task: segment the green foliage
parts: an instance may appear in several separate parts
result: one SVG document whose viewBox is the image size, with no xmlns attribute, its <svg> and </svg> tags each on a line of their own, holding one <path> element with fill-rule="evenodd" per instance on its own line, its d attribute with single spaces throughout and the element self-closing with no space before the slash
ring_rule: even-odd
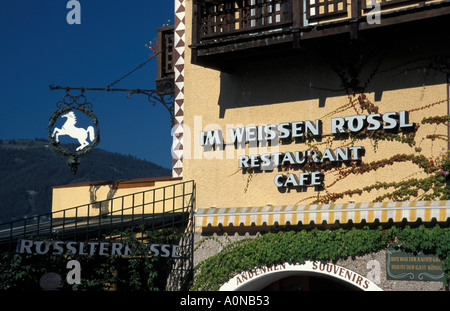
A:
<svg viewBox="0 0 450 311">
<path fill-rule="evenodd" d="M 63 280 L 59 289 L 64 291 L 71 290 L 99 291 L 113 289 L 124 291 L 157 291 L 164 290 L 173 262 L 172 258 L 155 257 L 149 256 L 147 252 L 143 252 L 146 248 L 146 244 L 131 230 L 126 231 L 117 233 L 122 243 L 131 244 L 135 247 L 135 254 L 127 257 L 111 256 L 85 256 L 79 255 L 71 256 L 27 254 L 10 254 L 6 253 L 0 254 L 0 290 L 40 290 L 39 280 L 42 275 L 49 272 L 54 272 L 60 275 Z M 175 244 L 181 236 L 171 230 L 162 230 L 158 231 L 143 231 L 144 237 L 153 243 Z M 73 259 L 79 260 L 81 268 L 81 284 L 70 285 L 64 280 L 69 271 L 66 267 L 67 262 Z"/>
<path fill-rule="evenodd" d="M 323 191 L 317 195 L 305 198 L 300 201 L 312 200 L 313 205 L 322 203 L 329 204 L 346 197 L 352 197 L 376 190 L 385 190 L 372 202 L 380 202 L 385 200 L 394 201 L 419 200 L 448 200 L 450 196 L 450 161 L 447 151 L 435 159 L 427 157 L 422 153 L 422 149 L 415 140 L 416 133 L 420 127 L 432 124 L 436 126 L 440 125 L 448 126 L 450 115 L 423 118 L 420 125 L 416 124 L 411 130 L 396 133 L 384 130 L 374 131 L 363 130 L 357 133 L 349 133 L 346 144 L 353 144 L 358 141 L 370 139 L 376 151 L 380 141 L 388 141 L 397 142 L 408 145 L 415 152 L 409 153 L 397 154 L 388 158 L 370 162 L 363 161 L 350 163 L 347 167 L 335 167 L 326 161 L 318 165 L 314 164 L 314 170 L 329 171 L 335 173 L 337 177 L 335 181 L 327 185 L 323 184 Z M 413 163 L 418 169 L 412 175 L 425 173 L 426 177 L 420 178 L 409 177 L 398 182 L 388 182 L 376 181 L 367 187 L 350 189 L 345 191 L 332 192 L 331 188 L 339 182 L 349 176 L 361 175 L 373 172 L 379 169 L 397 164 L 398 163 Z M 379 108 L 369 101 L 363 92 L 357 96 L 349 96 L 349 103 L 326 115 L 327 116 L 342 112 L 352 107 L 357 111 L 378 112 Z M 422 140 L 429 139 L 433 141 L 438 139 L 446 142 L 443 150 L 447 150 L 448 138 L 446 134 L 433 134 L 425 136 Z M 410 111 L 418 111 L 448 102 L 446 99 L 414 109 Z M 327 140 L 310 144 L 308 148 L 313 149 L 319 145 L 328 143 L 333 140 L 330 136 Z M 312 170 L 305 166 L 303 170 Z"/>
<path fill-rule="evenodd" d="M 431 228 L 427 228 L 423 225 L 415 228 L 409 226 L 403 227 L 396 226 L 386 229 L 381 227 L 375 228 L 364 227 L 347 229 L 341 228 L 332 230 L 315 228 L 311 230 L 289 231 L 282 231 L 275 233 L 268 233 L 256 238 L 249 238 L 227 244 L 221 252 L 203 261 L 195 267 L 196 275 L 191 290 L 218 290 L 221 285 L 238 273 L 265 265 L 277 264 L 286 262 L 293 263 L 299 263 L 306 260 L 322 260 L 333 261 L 376 252 L 390 245 L 395 247 L 399 247 L 408 252 L 424 252 L 438 255 L 444 262 L 444 266 L 446 279 L 444 285 L 449 285 L 450 259 L 450 228 L 444 228 L 437 225 Z"/>
</svg>

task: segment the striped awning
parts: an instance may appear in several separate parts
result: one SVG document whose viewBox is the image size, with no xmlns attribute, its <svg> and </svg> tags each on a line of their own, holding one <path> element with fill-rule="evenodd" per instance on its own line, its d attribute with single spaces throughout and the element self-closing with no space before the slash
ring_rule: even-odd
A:
<svg viewBox="0 0 450 311">
<path fill-rule="evenodd" d="M 352 203 L 332 204 L 298 205 L 246 207 L 218 208 L 214 207 L 196 210 L 196 226 L 201 227 L 214 227 L 221 226 L 225 227 L 234 226 L 260 226 L 264 225 L 271 226 L 276 225 L 317 224 L 321 224 L 325 223 L 330 224 L 338 223 L 343 224 L 351 222 L 355 224 L 364 222 L 369 223 L 378 222 L 382 223 L 393 222 L 401 222 L 405 220 L 409 222 L 415 222 L 420 219 L 424 222 L 429 222 L 433 220 L 440 222 L 447 221 L 450 217 L 450 201 L 407 201 L 403 202 Z"/>
</svg>

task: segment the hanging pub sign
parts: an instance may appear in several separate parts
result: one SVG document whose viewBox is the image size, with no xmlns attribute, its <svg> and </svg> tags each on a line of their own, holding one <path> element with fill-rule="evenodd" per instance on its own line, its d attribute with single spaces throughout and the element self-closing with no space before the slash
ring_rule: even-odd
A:
<svg viewBox="0 0 450 311">
<path fill-rule="evenodd" d="M 56 104 L 59 109 L 53 113 L 49 121 L 48 129 L 49 131 L 49 142 L 52 149 L 64 155 L 73 174 L 76 174 L 78 166 L 80 163 L 80 158 L 91 151 L 100 141 L 98 120 L 92 110 L 92 104 L 87 101 L 82 88 L 80 95 L 69 95 L 69 89 L 66 89 L 66 94 L 61 101 Z M 90 121 L 92 125 L 82 126 L 77 123 L 80 118 L 86 118 Z M 74 144 L 61 144 L 60 140 L 62 136 L 66 136 L 71 139 L 69 142 Z"/>
</svg>

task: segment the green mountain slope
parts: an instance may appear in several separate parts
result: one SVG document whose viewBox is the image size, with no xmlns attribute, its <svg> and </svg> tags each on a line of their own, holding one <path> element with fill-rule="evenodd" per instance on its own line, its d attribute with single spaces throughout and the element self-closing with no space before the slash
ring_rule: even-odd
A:
<svg viewBox="0 0 450 311">
<path fill-rule="evenodd" d="M 153 163 L 133 157 L 110 152 L 97 148 L 90 153 L 81 158 L 81 162 L 76 175 L 72 174 L 64 156 L 52 150 L 45 139 L 38 139 L 34 140 L 18 140 L 0 141 L 0 222 L 4 222 L 19 218 L 45 213 L 51 211 L 52 186 L 63 185 L 80 182 L 143 178 L 170 176 L 171 171 Z"/>
</svg>

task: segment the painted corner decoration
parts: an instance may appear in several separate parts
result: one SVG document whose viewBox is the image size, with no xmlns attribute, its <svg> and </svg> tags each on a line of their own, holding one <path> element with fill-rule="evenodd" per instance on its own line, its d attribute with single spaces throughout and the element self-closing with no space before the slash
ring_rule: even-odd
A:
<svg viewBox="0 0 450 311">
<path fill-rule="evenodd" d="M 66 89 L 66 94 L 61 101 L 56 104 L 59 109 L 53 113 L 49 121 L 48 129 L 49 131 L 49 142 L 52 149 L 64 155 L 73 174 L 76 174 L 80 162 L 80 158 L 91 151 L 100 142 L 100 134 L 98 120 L 92 110 L 92 104 L 88 102 L 82 89 L 80 95 L 69 95 L 69 89 Z M 79 125 L 78 120 L 82 117 L 86 117 L 91 119 L 92 125 L 84 126 Z M 70 143 L 74 145 L 74 150 L 67 144 L 61 144 L 59 139 L 63 136 L 70 138 Z M 62 122 L 62 126 L 57 125 Z"/>
</svg>

